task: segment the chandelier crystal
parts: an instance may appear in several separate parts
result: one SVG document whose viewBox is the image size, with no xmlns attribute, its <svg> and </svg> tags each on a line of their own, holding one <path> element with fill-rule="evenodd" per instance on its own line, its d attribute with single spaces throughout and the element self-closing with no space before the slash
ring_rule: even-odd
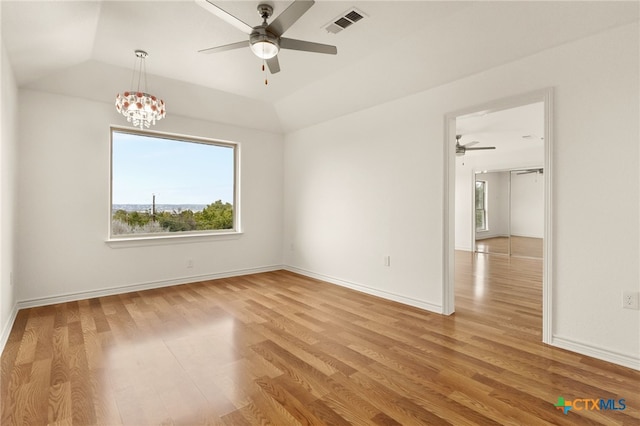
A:
<svg viewBox="0 0 640 426">
<path fill-rule="evenodd" d="M 153 95 L 146 93 L 146 69 L 144 65 L 144 59 L 148 56 L 147 52 L 140 50 L 136 50 L 135 54 L 138 59 L 138 64 L 134 69 L 131 85 L 132 87 L 137 73 L 137 89 L 125 91 L 121 94 L 117 94 L 115 102 L 116 110 L 124 116 L 125 116 L 128 122 L 141 129 L 148 128 L 153 124 L 166 116 L 166 109 L 165 102 Z M 144 90 L 140 90 L 140 83 L 144 75 Z"/>
</svg>

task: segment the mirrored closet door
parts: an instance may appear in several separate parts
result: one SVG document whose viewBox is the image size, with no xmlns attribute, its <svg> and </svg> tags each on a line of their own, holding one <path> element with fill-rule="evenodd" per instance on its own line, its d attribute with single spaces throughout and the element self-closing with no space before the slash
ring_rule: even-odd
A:
<svg viewBox="0 0 640 426">
<path fill-rule="evenodd" d="M 497 254 L 510 254 L 509 205 L 509 191 L 510 171 L 499 171 L 497 172 L 480 172 L 475 174 L 475 240 L 477 252 Z"/>
<path fill-rule="evenodd" d="M 485 253 L 538 258 L 542 258 L 542 239 L 544 231 L 544 185 L 541 168 L 501 171 L 479 172 L 475 173 L 474 192 L 474 200 L 475 250 L 480 253 Z"/>
</svg>

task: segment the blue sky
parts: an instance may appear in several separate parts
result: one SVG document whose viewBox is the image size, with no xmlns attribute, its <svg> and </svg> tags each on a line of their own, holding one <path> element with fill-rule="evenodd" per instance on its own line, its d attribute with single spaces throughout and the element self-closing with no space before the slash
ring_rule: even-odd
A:
<svg viewBox="0 0 640 426">
<path fill-rule="evenodd" d="M 233 203 L 233 148 L 207 144 L 178 142 L 174 140 L 117 132 L 113 132 L 112 159 L 112 204 L 152 204 L 152 194 L 156 194 L 156 204 L 209 204 L 218 200 Z"/>
</svg>

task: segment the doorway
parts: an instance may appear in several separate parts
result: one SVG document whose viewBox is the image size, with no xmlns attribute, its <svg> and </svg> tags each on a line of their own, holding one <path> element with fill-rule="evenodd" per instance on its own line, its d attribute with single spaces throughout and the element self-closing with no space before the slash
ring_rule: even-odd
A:
<svg viewBox="0 0 640 426">
<path fill-rule="evenodd" d="M 475 205 L 475 181 L 476 172 L 484 172 L 489 170 L 524 171 L 541 169 L 545 172 L 538 176 L 544 189 L 543 201 L 542 240 L 543 247 L 542 298 L 542 341 L 548 343 L 551 336 L 552 288 L 551 275 L 552 245 L 552 225 L 551 221 L 552 179 L 551 157 L 552 147 L 552 88 L 524 95 L 495 101 L 449 114 L 445 118 L 445 170 L 444 189 L 445 199 L 444 222 L 443 273 L 443 314 L 452 314 L 455 310 L 454 286 L 455 272 L 455 249 L 475 250 L 475 242 L 471 234 L 476 225 L 476 215 L 471 215 L 471 207 Z M 494 118 L 498 116 L 508 117 L 510 111 L 525 108 L 534 104 L 540 110 L 542 126 L 535 132 L 524 132 L 514 126 L 511 133 L 503 131 L 505 138 L 510 139 L 512 145 L 494 138 L 482 140 L 488 130 L 482 127 L 480 118 L 487 117 L 497 113 Z M 525 143 L 536 143 L 541 147 L 539 157 L 523 156 L 513 164 L 505 164 L 504 162 L 509 153 L 516 148 L 515 141 Z M 456 134 L 461 143 L 468 144 L 474 142 L 475 147 L 487 149 L 474 151 L 469 149 L 462 155 L 456 155 Z M 480 152 L 490 152 L 491 146 L 495 146 L 493 160 L 492 166 L 485 165 L 478 161 Z M 467 126 L 467 135 L 460 136 L 460 130 L 465 128 L 458 123 L 463 120 L 475 121 L 478 127 Z M 455 207 L 464 204 L 468 205 L 468 212 L 462 212 Z M 463 175 L 466 181 L 462 186 L 456 178 L 457 175 Z M 461 234 L 467 235 L 466 239 L 456 238 Z M 510 123 L 501 123 L 508 127 Z M 465 219 L 459 220 L 462 214 Z M 461 186 L 465 187 L 459 192 Z"/>
</svg>

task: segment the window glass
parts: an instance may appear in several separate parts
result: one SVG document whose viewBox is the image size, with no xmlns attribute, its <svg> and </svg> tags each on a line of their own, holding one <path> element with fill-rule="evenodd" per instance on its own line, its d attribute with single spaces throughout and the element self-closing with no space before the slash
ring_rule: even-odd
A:
<svg viewBox="0 0 640 426">
<path fill-rule="evenodd" d="M 487 186 L 487 181 L 476 181 L 475 186 L 475 215 L 476 231 L 482 231 L 487 230 L 486 198 Z"/>
<path fill-rule="evenodd" d="M 117 129 L 111 130 L 111 221 L 110 234 L 112 238 L 169 234 L 217 233 L 236 230 L 237 212 L 234 207 L 236 198 L 236 145 L 199 139 Z"/>
</svg>

